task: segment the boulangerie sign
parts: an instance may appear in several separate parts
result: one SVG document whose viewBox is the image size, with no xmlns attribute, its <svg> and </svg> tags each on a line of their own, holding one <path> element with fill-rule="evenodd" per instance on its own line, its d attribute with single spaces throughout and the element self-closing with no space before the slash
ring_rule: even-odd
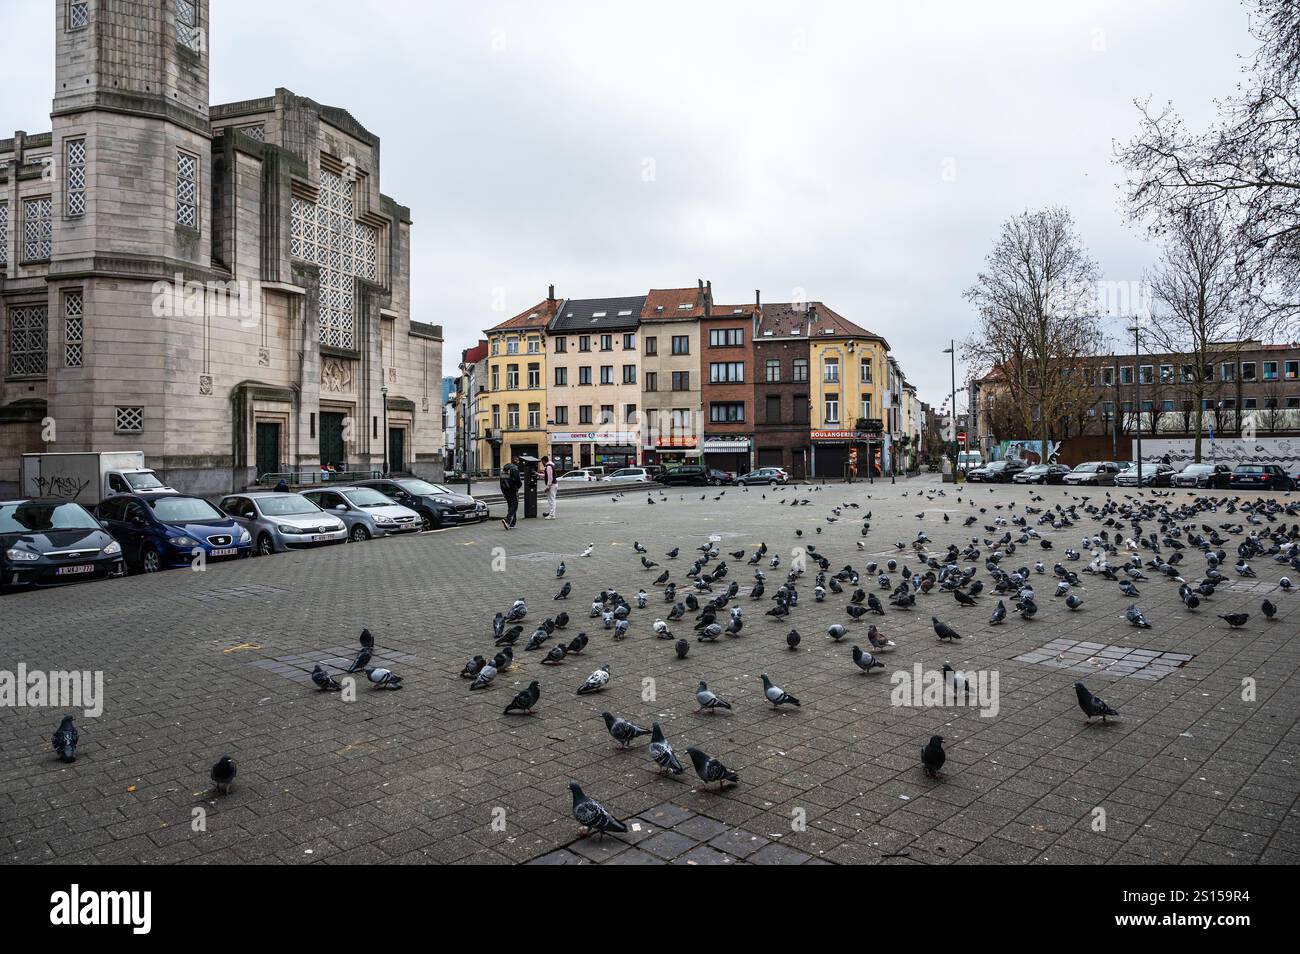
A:
<svg viewBox="0 0 1300 954">
<path fill-rule="evenodd" d="M 1202 440 L 1202 462 L 1223 463 L 1232 466 L 1239 464 L 1276 464 L 1282 466 L 1288 475 L 1294 475 L 1300 468 L 1300 437 L 1259 437 L 1249 440 L 1234 437 L 1211 440 L 1206 436 Z M 1178 468 L 1194 461 L 1194 439 L 1144 439 L 1142 443 L 1142 459 L 1148 462 L 1160 462 L 1167 454 L 1171 464 Z M 1134 441 L 1134 455 L 1136 455 L 1136 441 Z"/>
</svg>

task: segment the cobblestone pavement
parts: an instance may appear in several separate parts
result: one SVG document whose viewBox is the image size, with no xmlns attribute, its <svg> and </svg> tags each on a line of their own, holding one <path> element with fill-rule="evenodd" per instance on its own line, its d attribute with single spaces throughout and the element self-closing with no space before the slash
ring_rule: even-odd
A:
<svg viewBox="0 0 1300 954">
<path fill-rule="evenodd" d="M 524 521 L 510 534 L 495 523 L 424 534 L 0 598 L 2 669 L 104 670 L 106 699 L 100 718 L 78 717 L 82 745 L 75 765 L 57 762 L 48 740 L 65 709 L 6 707 L 0 720 L 0 858 L 7 862 L 122 863 L 196 862 L 893 863 L 1300 862 L 1298 687 L 1300 596 L 1278 590 L 1279 566 L 1258 558 L 1259 582 L 1223 589 L 1195 614 L 1184 611 L 1169 580 L 1139 584 L 1150 631 L 1127 626 L 1116 585 L 1085 575 L 1077 614 L 1052 597 L 1051 576 L 1037 577 L 1039 617 L 988 626 L 994 596 L 965 611 L 945 595 L 920 596 L 916 610 L 876 618 L 896 646 L 884 670 L 865 676 L 851 663 L 851 644 L 865 644 L 865 626 L 844 615 L 847 593 L 814 603 L 810 570 L 791 621 L 765 618 L 770 602 L 740 600 L 747 620 L 741 638 L 692 645 L 684 662 L 650 628 L 668 608 L 631 546 L 636 539 L 680 581 L 694 549 L 716 533 L 724 552 L 766 543 L 784 566 L 766 570 L 771 595 L 798 545 L 813 544 L 838 567 L 886 560 L 924 528 L 939 546 L 966 539 L 1033 491 L 1009 487 L 953 489 L 925 476 L 907 482 L 778 490 L 674 491 L 652 508 L 642 491 L 570 502 L 555 521 Z M 519 595 L 530 602 L 526 628 L 564 608 L 592 639 L 584 654 L 551 668 L 518 645 L 516 668 L 477 693 L 457 676 L 469 655 L 491 652 L 491 618 Z M 676 780 L 656 776 L 643 739 L 618 752 L 598 715 L 606 709 L 645 725 L 659 720 L 679 755 L 697 745 L 740 773 L 739 785 L 707 791 L 690 771 Z M 999 676 L 996 716 L 968 706 L 891 705 L 892 674 L 945 663 Z M 313 690 L 304 673 L 316 662 L 347 659 L 363 625 L 375 632 L 378 658 L 405 677 L 400 693 L 358 687 L 355 702 Z M 620 644 L 586 615 L 593 593 L 612 585 L 631 598 L 642 585 L 652 598 Z M 579 838 L 566 785 L 571 779 L 634 828 L 628 835 Z M 1097 526 L 1088 519 L 1078 529 L 1047 533 L 1055 549 L 1022 548 L 1010 564 L 1051 563 Z M 1087 726 L 1070 685 L 1079 678 L 1122 714 Z M 930 781 L 919 767 L 919 748 L 935 733 L 949 740 L 943 777 Z M 225 752 L 240 766 L 234 792 L 214 799 L 207 770 Z M 510 696 L 536 677 L 543 688 L 536 716 L 502 716 Z M 803 700 L 800 710 L 773 712 L 761 697 L 760 672 Z M 697 716 L 693 690 L 701 678 L 735 707 L 730 714 Z M 611 685 L 598 696 L 575 696 L 576 686 L 602 662 L 611 665 Z M 939 643 L 929 623 L 934 612 L 966 637 L 954 645 Z M 566 604 L 551 602 L 561 557 L 575 592 Z M 1216 615 L 1241 608 L 1253 614 L 1246 627 L 1231 631 Z M 752 568 L 727 556 L 732 578 L 748 587 Z M 960 527 L 972 500 L 988 510 L 970 530 Z M 1265 594 L 1281 607 L 1274 623 L 1258 614 Z M 861 507 L 827 524 L 831 506 L 852 501 Z M 825 636 L 830 622 L 850 625 L 841 644 Z M 860 519 L 870 510 L 872 531 L 858 551 Z M 1069 502 L 1072 492 L 1051 487 L 1046 503 Z M 797 652 L 785 647 L 792 624 L 804 637 Z M 492 571 L 495 547 L 503 547 L 505 571 Z"/>
</svg>

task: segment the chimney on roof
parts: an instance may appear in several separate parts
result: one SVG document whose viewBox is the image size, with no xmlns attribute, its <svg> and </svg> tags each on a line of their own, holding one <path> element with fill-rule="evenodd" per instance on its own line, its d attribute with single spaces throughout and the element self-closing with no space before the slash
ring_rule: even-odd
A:
<svg viewBox="0 0 1300 954">
<path fill-rule="evenodd" d="M 756 309 L 761 309 L 761 295 L 760 290 L 756 289 L 755 292 L 755 305 Z"/>
<path fill-rule="evenodd" d="M 548 286 L 548 302 L 552 304 L 555 300 L 555 286 L 552 284 Z"/>
<path fill-rule="evenodd" d="M 704 317 L 711 317 L 712 313 L 712 295 L 711 280 L 705 283 L 703 298 Z"/>
</svg>

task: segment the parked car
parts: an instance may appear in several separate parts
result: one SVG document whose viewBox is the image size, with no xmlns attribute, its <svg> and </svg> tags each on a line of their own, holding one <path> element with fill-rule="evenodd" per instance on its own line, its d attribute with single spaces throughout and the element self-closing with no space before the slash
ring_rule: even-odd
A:
<svg viewBox="0 0 1300 954">
<path fill-rule="evenodd" d="M 423 524 L 420 515 L 415 511 L 397 503 L 376 489 L 359 485 L 303 492 L 303 496 L 323 509 L 340 517 L 348 530 L 348 540 L 358 542 L 387 535 L 421 531 Z"/>
<path fill-rule="evenodd" d="M 45 587 L 125 574 L 121 546 L 95 517 L 80 504 L 66 500 L 37 498 L 0 502 L 0 592 L 11 587 Z"/>
<path fill-rule="evenodd" d="M 1060 464 L 1038 464 L 1026 468 L 1012 477 L 1013 483 L 1020 484 L 1062 484 L 1066 474 L 1070 473 L 1070 468 Z"/>
<path fill-rule="evenodd" d="M 732 485 L 735 481 L 735 475 L 734 473 L 711 467 L 706 469 L 708 470 L 708 482 L 715 486 Z"/>
<path fill-rule="evenodd" d="M 251 532 L 201 497 L 186 495 L 117 494 L 102 500 L 95 510 L 99 519 L 122 546 L 124 558 L 128 566 L 150 574 L 167 568 L 191 566 L 199 550 L 205 560 L 237 559 L 251 555 L 254 546 Z"/>
<path fill-rule="evenodd" d="M 1289 491 L 1295 489 L 1295 484 L 1279 464 L 1241 464 L 1233 470 L 1230 480 L 1230 487 L 1234 490 L 1266 490 Z"/>
<path fill-rule="evenodd" d="M 587 468 L 583 469 L 570 470 L 557 478 L 557 482 L 593 482 L 603 479 L 603 474 L 595 472 L 594 470 Z"/>
<path fill-rule="evenodd" d="M 1006 459 L 992 462 L 967 472 L 966 479 L 973 482 L 1010 482 L 1018 474 L 1025 470 L 1028 466 L 1024 461 L 1017 459 Z"/>
<path fill-rule="evenodd" d="M 227 496 L 220 503 L 220 508 L 252 535 L 256 555 L 262 556 L 294 549 L 342 543 L 348 539 L 347 530 L 342 520 L 325 512 L 315 504 L 298 493 L 268 492 L 252 492 Z"/>
<path fill-rule="evenodd" d="M 1229 485 L 1232 469 L 1225 464 L 1191 463 L 1172 476 L 1171 483 L 1173 487 L 1223 489 Z"/>
<path fill-rule="evenodd" d="M 667 469 L 657 477 L 658 482 L 667 486 L 679 486 L 683 485 L 706 486 L 709 482 L 709 469 L 701 465 L 684 465 Z"/>
<path fill-rule="evenodd" d="M 444 525 L 486 521 L 489 516 L 489 507 L 484 503 L 469 495 L 455 492 L 444 486 L 433 484 L 417 478 L 383 478 L 356 482 L 356 486 L 374 489 L 397 503 L 414 511 L 420 516 L 423 530 L 440 528 Z"/>
<path fill-rule="evenodd" d="M 611 482 L 638 482 L 643 483 L 653 481 L 654 477 L 649 469 L 644 467 L 629 467 L 616 470 L 605 476 L 605 480 Z"/>
<path fill-rule="evenodd" d="M 1170 482 L 1175 470 L 1171 465 L 1160 463 L 1144 462 L 1140 464 L 1131 463 L 1115 477 L 1115 485 L 1120 486 L 1148 486 L 1161 487 L 1170 486 Z"/>
<path fill-rule="evenodd" d="M 788 483 L 788 475 L 786 471 L 777 467 L 762 467 L 736 478 L 736 485 L 765 484 L 773 486 Z"/>
<path fill-rule="evenodd" d="M 1114 485 L 1116 476 L 1120 470 L 1120 465 L 1112 461 L 1092 461 L 1079 464 L 1068 474 L 1064 478 L 1065 484 L 1075 486 L 1107 486 Z"/>
</svg>

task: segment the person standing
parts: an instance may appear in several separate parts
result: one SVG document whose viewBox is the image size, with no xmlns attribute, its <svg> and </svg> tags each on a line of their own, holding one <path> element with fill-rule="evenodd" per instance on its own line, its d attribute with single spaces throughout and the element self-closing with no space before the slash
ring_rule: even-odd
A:
<svg viewBox="0 0 1300 954">
<path fill-rule="evenodd" d="M 548 500 L 548 510 L 544 515 L 544 519 L 554 519 L 556 515 L 558 492 L 554 462 L 547 456 L 543 456 L 542 460 L 545 492 Z"/>
<path fill-rule="evenodd" d="M 499 485 L 507 505 L 507 513 L 502 522 L 503 527 L 508 531 L 516 526 L 519 491 L 523 484 L 518 465 L 518 458 L 513 458 L 502 470 Z"/>
</svg>

